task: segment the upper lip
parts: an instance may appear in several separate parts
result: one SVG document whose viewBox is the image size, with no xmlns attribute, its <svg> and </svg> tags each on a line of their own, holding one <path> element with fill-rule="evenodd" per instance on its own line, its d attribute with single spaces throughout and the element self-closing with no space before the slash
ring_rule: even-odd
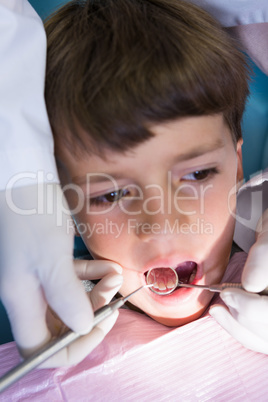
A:
<svg viewBox="0 0 268 402">
<path fill-rule="evenodd" d="M 144 267 L 143 273 L 145 273 L 151 269 L 156 268 L 170 268 L 168 267 L 176 268 L 178 265 L 183 263 L 187 261 L 192 261 L 196 263 L 198 267 L 200 265 L 196 259 L 189 256 L 183 256 L 183 258 L 180 254 L 180 256 L 176 256 L 160 258 L 156 258 L 148 262 Z"/>
</svg>

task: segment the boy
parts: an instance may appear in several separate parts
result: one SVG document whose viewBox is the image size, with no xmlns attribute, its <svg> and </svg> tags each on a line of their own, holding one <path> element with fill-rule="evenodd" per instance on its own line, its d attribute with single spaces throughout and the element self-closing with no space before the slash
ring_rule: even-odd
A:
<svg viewBox="0 0 268 402">
<path fill-rule="evenodd" d="M 241 150 L 242 142 L 240 124 L 248 91 L 246 65 L 243 57 L 231 40 L 207 14 L 196 7 L 176 0 L 108 0 L 104 2 L 70 2 L 46 23 L 48 39 L 48 53 L 46 87 L 46 102 L 55 140 L 55 148 L 61 180 L 78 230 L 94 259 L 114 261 L 123 267 L 124 283 L 119 292 L 124 295 L 145 284 L 148 271 L 162 274 L 155 286 L 160 289 L 168 286 L 168 267 L 173 267 L 183 282 L 201 284 L 213 284 L 221 281 L 230 256 L 234 228 L 235 192 L 237 183 L 243 179 Z M 214 294 L 204 291 L 179 288 L 167 296 L 159 295 L 146 288 L 132 298 L 131 303 L 159 322 L 169 326 L 183 325 L 201 316 L 208 306 Z"/>
</svg>

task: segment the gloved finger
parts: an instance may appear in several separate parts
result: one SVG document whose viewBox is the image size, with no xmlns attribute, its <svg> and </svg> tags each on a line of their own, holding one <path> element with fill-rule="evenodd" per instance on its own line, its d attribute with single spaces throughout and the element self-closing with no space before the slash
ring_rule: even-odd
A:
<svg viewBox="0 0 268 402">
<path fill-rule="evenodd" d="M 267 325 L 260 322 L 251 321 L 249 318 L 240 313 L 236 310 L 232 308 L 229 308 L 229 312 L 238 323 L 244 328 L 246 328 L 257 336 L 258 336 L 265 341 L 268 342 L 268 329 Z"/>
<path fill-rule="evenodd" d="M 237 322 L 241 324 L 242 326 L 261 338 L 268 341 L 268 320 L 267 316 L 268 300 L 267 296 L 261 296 L 253 294 L 249 294 L 245 292 L 240 290 L 234 292 L 228 291 L 222 294 L 222 298 L 227 305 L 231 314 Z"/>
<path fill-rule="evenodd" d="M 93 315 L 91 304 L 84 290 L 82 283 L 77 277 L 75 273 L 72 257 L 65 257 L 60 258 L 54 266 L 47 272 L 46 277 L 43 276 L 42 282 L 46 298 L 48 303 L 65 324 L 75 332 L 82 334 L 88 333 L 92 327 Z"/>
<path fill-rule="evenodd" d="M 119 290 L 122 285 L 123 281 L 123 276 L 118 274 L 108 274 L 100 281 L 95 285 L 93 289 L 89 294 L 90 298 L 93 308 L 94 311 L 98 309 L 104 305 L 110 302 L 111 300 Z"/>
<path fill-rule="evenodd" d="M 118 291 L 122 285 L 123 277 L 119 274 L 111 273 L 105 276 L 88 294 L 88 296 L 92 302 L 93 307 L 94 311 L 95 311 L 104 305 L 110 302 L 110 301 Z M 58 337 L 65 333 L 68 328 L 61 320 L 57 314 L 50 308 L 48 308 L 46 316 L 47 322 L 48 327 L 53 337 Z"/>
<path fill-rule="evenodd" d="M 242 275 L 242 284 L 245 289 L 252 292 L 259 292 L 265 289 L 268 285 L 268 271 L 267 267 L 268 255 L 268 211 L 267 209 L 264 213 L 257 226 L 257 230 L 260 230 L 257 239 L 256 243 L 251 247 Z"/>
<path fill-rule="evenodd" d="M 106 275 L 110 273 L 115 273 L 122 274 L 122 267 L 118 264 L 114 262 L 106 260 L 75 260 L 74 263 L 75 271 L 79 279 L 84 280 L 93 280 L 102 278 Z"/>
<path fill-rule="evenodd" d="M 247 348 L 260 353 L 268 354 L 268 342 L 256 335 L 236 321 L 224 306 L 215 305 L 210 308 L 209 312 L 212 317 L 234 338 L 244 346 Z"/>
<path fill-rule="evenodd" d="M 83 336 L 71 344 L 66 348 L 60 351 L 45 362 L 39 367 L 46 368 L 50 368 L 69 365 L 77 364 L 81 361 L 97 346 L 102 342 L 104 338 L 114 325 L 117 319 L 119 313 L 116 310 L 114 313 L 99 324 L 88 334 Z"/>
<path fill-rule="evenodd" d="M 268 307 L 268 297 L 255 294 L 251 294 L 239 289 L 234 289 L 230 290 L 226 289 L 220 295 L 225 304 L 229 307 L 235 310 L 245 317 L 250 323 L 257 323 L 259 322 L 265 325 L 268 325 L 268 313 L 267 315 Z"/>
<path fill-rule="evenodd" d="M 42 293 L 38 279 L 30 273 L 25 271 L 21 271 L 21 275 L 17 275 L 16 281 L 11 282 L 12 286 L 8 290 L 8 286 L 2 286 L 1 297 L 9 318 L 14 338 L 15 338 L 21 354 L 25 357 L 31 354 L 35 350 L 44 345 L 50 338 L 50 333 L 46 324 L 46 313 L 47 305 Z"/>
</svg>

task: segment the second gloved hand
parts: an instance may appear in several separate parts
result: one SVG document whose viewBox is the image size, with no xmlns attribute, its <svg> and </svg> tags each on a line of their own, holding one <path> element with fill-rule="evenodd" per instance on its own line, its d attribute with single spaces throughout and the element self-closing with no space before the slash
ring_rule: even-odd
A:
<svg viewBox="0 0 268 402">
<path fill-rule="evenodd" d="M 268 354 L 268 296 L 248 293 L 242 290 L 236 289 L 227 289 L 221 292 L 221 297 L 229 309 L 222 306 L 215 305 L 210 309 L 210 313 L 222 327 L 244 346 L 257 352 Z M 250 250 L 242 276 L 242 286 L 249 292 L 262 292 L 268 285 L 268 210 L 266 210 L 263 215 L 257 227 L 259 234 L 255 243 Z"/>
</svg>

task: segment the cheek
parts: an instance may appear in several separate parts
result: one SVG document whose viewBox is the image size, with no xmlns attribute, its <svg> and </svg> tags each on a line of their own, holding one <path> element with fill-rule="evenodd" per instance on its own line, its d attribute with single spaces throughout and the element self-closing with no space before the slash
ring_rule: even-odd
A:
<svg viewBox="0 0 268 402">
<path fill-rule="evenodd" d="M 234 173 L 234 169 L 230 165 L 230 174 L 227 170 L 227 173 L 223 174 L 220 180 L 216 181 L 207 199 L 206 206 L 207 204 L 207 212 L 214 214 L 215 220 L 224 223 L 225 221 L 229 221 L 229 218 L 234 216 L 236 205 L 236 181 Z"/>
<path fill-rule="evenodd" d="M 118 261 L 119 256 L 122 257 L 125 251 L 129 246 L 131 239 L 130 231 L 128 231 L 128 226 L 126 221 L 121 217 L 116 218 L 110 214 L 89 215 L 84 212 L 75 217 L 79 229 L 80 224 L 82 229 L 85 229 L 84 233 L 80 232 L 84 242 L 89 250 L 95 258 L 103 258 Z"/>
<path fill-rule="evenodd" d="M 120 289 L 120 293 L 124 296 L 125 296 L 130 293 L 136 288 L 138 288 L 144 285 L 145 285 L 145 278 L 143 281 L 143 279 L 137 272 L 129 270 L 130 269 L 123 268 L 123 283 L 121 288 Z M 133 297 L 131 302 L 136 305 L 142 308 L 142 306 L 137 301 L 143 300 L 142 293 L 143 292 L 139 293 L 138 293 L 134 296 Z"/>
<path fill-rule="evenodd" d="M 209 246 L 209 251 L 207 254 L 207 262 L 206 267 L 209 271 L 210 279 L 212 282 L 216 282 L 220 280 L 228 262 L 232 244 L 235 224 L 236 191 L 235 182 L 234 178 L 227 175 L 214 187 L 213 191 L 207 199 L 207 203 L 206 205 L 208 214 L 207 219 L 210 219 L 213 227 L 213 234 Z"/>
<path fill-rule="evenodd" d="M 224 175 L 213 187 L 211 191 L 207 195 L 205 205 L 205 219 L 211 226 L 213 234 L 210 238 L 209 243 L 210 254 L 214 259 L 218 255 L 220 259 L 229 256 L 229 252 L 232 242 L 235 223 L 236 193 L 236 183 L 234 177 L 230 175 Z"/>
</svg>

